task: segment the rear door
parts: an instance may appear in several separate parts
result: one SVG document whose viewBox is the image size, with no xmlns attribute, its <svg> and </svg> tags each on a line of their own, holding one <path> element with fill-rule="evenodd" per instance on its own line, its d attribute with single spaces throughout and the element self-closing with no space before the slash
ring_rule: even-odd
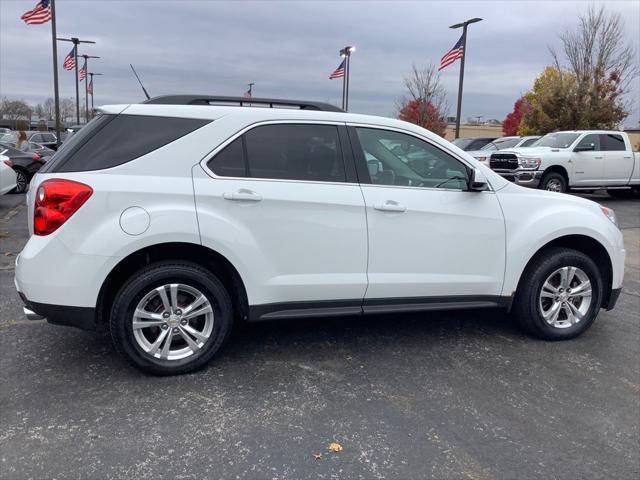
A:
<svg viewBox="0 0 640 480">
<path fill-rule="evenodd" d="M 587 134 L 579 141 L 574 149 L 584 147 L 592 147 L 592 150 L 582 151 L 574 151 L 570 160 L 573 180 L 571 185 L 575 186 L 602 185 L 604 177 L 604 153 L 601 148 L 600 135 L 596 134 Z"/>
<path fill-rule="evenodd" d="M 494 191 L 474 192 L 466 190 L 471 168 L 449 152 L 428 141 L 405 132 L 380 128 L 350 126 L 350 137 L 356 146 L 356 162 L 366 204 L 369 236 L 368 286 L 364 306 L 365 310 L 381 311 L 387 308 L 397 309 L 399 304 L 468 302 L 492 303 L 501 293 L 505 263 L 505 230 L 502 212 Z"/>
<path fill-rule="evenodd" d="M 223 144 L 203 166 L 207 175 L 193 174 L 198 215 L 203 243 L 220 252 L 239 268 L 247 289 L 249 304 L 277 312 L 289 309 L 339 308 L 341 313 L 350 308 L 353 313 L 359 313 L 366 288 L 367 232 L 363 197 L 355 176 L 355 170 L 350 149 L 343 148 L 346 132 L 344 125 L 330 123 L 271 122 L 251 127 Z"/>
<path fill-rule="evenodd" d="M 633 169 L 634 161 L 632 152 L 626 149 L 625 143 L 622 134 L 600 134 L 600 141 L 604 156 L 604 175 L 605 181 L 604 185 L 626 185 L 629 181 Z"/>
</svg>

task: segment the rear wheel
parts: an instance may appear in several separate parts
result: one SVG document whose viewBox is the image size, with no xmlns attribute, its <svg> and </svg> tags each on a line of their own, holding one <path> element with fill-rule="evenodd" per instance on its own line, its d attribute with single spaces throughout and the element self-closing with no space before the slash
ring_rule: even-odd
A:
<svg viewBox="0 0 640 480">
<path fill-rule="evenodd" d="M 540 188 L 549 191 L 557 192 L 562 193 L 566 193 L 568 188 L 566 179 L 563 175 L 557 172 L 551 172 L 544 175 L 540 184 Z"/>
<path fill-rule="evenodd" d="M 575 250 L 564 248 L 553 248 L 543 252 L 527 267 L 517 293 L 514 308 L 514 312 L 522 325 L 534 336 L 548 340 L 563 340 L 577 337 L 589 328 L 599 312 L 603 293 L 603 283 L 601 274 L 596 264 L 584 254 Z"/>
<path fill-rule="evenodd" d="M 27 172 L 20 168 L 14 168 L 16 175 L 16 186 L 13 191 L 13 193 L 24 193 L 27 189 L 29 182 Z"/>
<path fill-rule="evenodd" d="M 209 271 L 189 262 L 162 262 L 150 266 L 136 273 L 120 290 L 113 305 L 110 318 L 110 330 L 116 348 L 136 367 L 146 372 L 159 375 L 168 375 L 186 373 L 203 367 L 213 358 L 229 335 L 233 319 L 232 303 L 222 283 Z"/>
</svg>

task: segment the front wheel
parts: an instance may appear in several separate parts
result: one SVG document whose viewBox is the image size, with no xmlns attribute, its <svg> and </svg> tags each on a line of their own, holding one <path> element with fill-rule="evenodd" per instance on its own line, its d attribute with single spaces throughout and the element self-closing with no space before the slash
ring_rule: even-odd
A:
<svg viewBox="0 0 640 480">
<path fill-rule="evenodd" d="M 581 252 L 566 248 L 552 248 L 541 253 L 525 270 L 517 292 L 514 307 L 514 313 L 525 329 L 535 336 L 547 340 L 564 340 L 577 337 L 589 328 L 599 312 L 603 293 L 603 280 L 597 265 L 587 256 Z"/>
<path fill-rule="evenodd" d="M 233 319 L 232 303 L 224 286 L 211 272 L 189 262 L 160 262 L 140 270 L 120 289 L 113 304 L 110 317 L 110 331 L 115 346 L 134 366 L 148 373 L 159 375 L 169 375 L 185 373 L 202 368 L 214 357 L 229 335 Z"/>
<path fill-rule="evenodd" d="M 540 188 L 544 190 L 562 193 L 566 193 L 568 189 L 567 182 L 565 178 L 562 174 L 555 172 L 551 172 L 544 175 L 540 184 Z"/>
</svg>

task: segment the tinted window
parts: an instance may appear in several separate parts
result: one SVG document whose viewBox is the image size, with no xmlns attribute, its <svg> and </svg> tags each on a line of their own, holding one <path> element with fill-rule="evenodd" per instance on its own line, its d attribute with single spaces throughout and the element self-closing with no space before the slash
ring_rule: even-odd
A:
<svg viewBox="0 0 640 480">
<path fill-rule="evenodd" d="M 538 140 L 537 138 L 531 138 L 526 140 L 519 146 L 522 147 L 528 147 L 530 146 Z"/>
<path fill-rule="evenodd" d="M 566 148 L 570 147 L 577 138 L 578 138 L 579 134 L 573 133 L 550 133 L 540 138 L 536 144 L 536 146 L 556 148 Z"/>
<path fill-rule="evenodd" d="M 367 165 L 371 183 L 381 185 L 460 189 L 467 189 L 469 175 L 466 167 L 459 161 L 433 145 L 410 135 L 391 131 L 365 128 L 356 129 Z"/>
<path fill-rule="evenodd" d="M 582 147 L 589 146 L 593 144 L 594 146 L 593 151 L 601 151 L 600 140 L 600 135 L 594 134 L 590 134 L 582 138 L 576 146 L 576 148 Z"/>
<path fill-rule="evenodd" d="M 246 176 L 246 172 L 243 149 L 242 138 L 240 137 L 232 142 L 221 151 L 215 155 L 212 159 L 208 161 L 207 165 L 209 169 L 219 176 L 240 177 Z"/>
<path fill-rule="evenodd" d="M 67 142 L 63 146 L 47 165 L 52 164 L 46 171 L 53 172 L 65 172 L 99 170 L 123 164 L 159 148 L 207 124 L 209 120 L 130 115 L 102 115 L 83 128 Z"/>
<path fill-rule="evenodd" d="M 39 134 L 33 134 L 35 135 L 31 135 L 30 139 L 31 141 L 40 143 L 43 142 L 43 135 Z"/>
<path fill-rule="evenodd" d="M 328 125 L 279 124 L 257 127 L 246 133 L 245 137 L 249 176 L 256 178 L 289 179 L 296 180 L 345 182 L 345 173 L 337 127 Z"/>
<path fill-rule="evenodd" d="M 44 142 L 49 142 L 47 143 L 55 142 L 55 136 L 52 134 L 48 134 L 41 134 L 41 136 Z"/>
<path fill-rule="evenodd" d="M 613 134 L 602 134 L 604 135 L 599 135 L 601 144 L 601 149 L 605 151 L 622 151 L 626 150 L 625 146 L 624 141 L 621 135 Z"/>
</svg>

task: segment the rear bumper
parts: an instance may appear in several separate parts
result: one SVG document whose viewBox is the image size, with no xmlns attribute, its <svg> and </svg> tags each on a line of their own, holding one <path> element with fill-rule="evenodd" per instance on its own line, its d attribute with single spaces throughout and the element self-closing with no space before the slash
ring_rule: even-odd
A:
<svg viewBox="0 0 640 480">
<path fill-rule="evenodd" d="M 46 304 L 29 301 L 21 292 L 20 295 L 25 305 L 24 311 L 28 320 L 37 320 L 46 319 L 48 323 L 57 325 L 72 326 L 83 330 L 96 331 L 96 313 L 94 308 Z"/>
</svg>

